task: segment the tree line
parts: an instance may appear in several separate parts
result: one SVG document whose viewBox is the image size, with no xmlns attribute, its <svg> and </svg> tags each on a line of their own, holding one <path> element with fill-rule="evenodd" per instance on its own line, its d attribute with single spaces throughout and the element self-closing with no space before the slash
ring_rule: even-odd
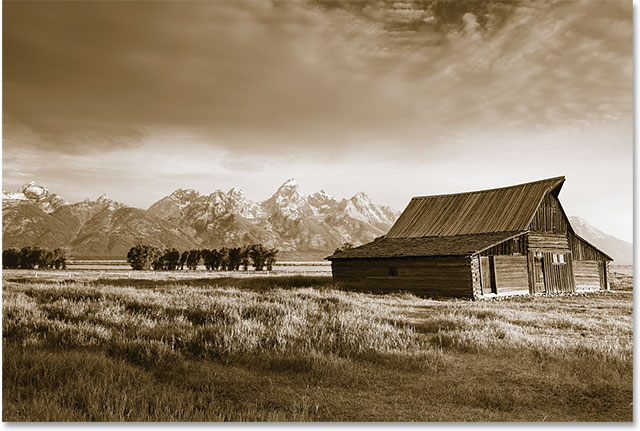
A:
<svg viewBox="0 0 640 431">
<path fill-rule="evenodd" d="M 176 248 L 164 249 L 150 245 L 140 244 L 131 248 L 127 255 L 127 261 L 134 270 L 182 270 L 186 269 L 195 270 L 199 264 L 203 263 L 207 270 L 236 271 L 242 267 L 246 272 L 251 264 L 257 271 L 267 270 L 271 271 L 279 252 L 277 248 L 269 248 L 261 244 L 246 245 L 241 247 L 230 248 L 224 247 L 220 249 L 197 249 L 187 250 L 180 253 Z"/>
<path fill-rule="evenodd" d="M 10 248 L 3 250 L 2 259 L 2 264 L 3 268 L 12 269 L 33 269 L 37 266 L 40 269 L 66 269 L 66 255 L 64 249 L 58 248 L 52 250 L 35 246 L 27 246 L 20 249 L 16 248 Z"/>
</svg>

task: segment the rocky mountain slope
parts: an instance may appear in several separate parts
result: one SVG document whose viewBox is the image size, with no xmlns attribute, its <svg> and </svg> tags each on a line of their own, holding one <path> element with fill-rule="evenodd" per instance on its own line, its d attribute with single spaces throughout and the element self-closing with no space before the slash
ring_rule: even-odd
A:
<svg viewBox="0 0 640 431">
<path fill-rule="evenodd" d="M 624 263 L 629 263 L 633 262 L 633 244 L 602 232 L 591 225 L 583 218 L 575 216 L 570 216 L 569 218 L 571 225 L 578 235 L 582 236 L 594 245 L 604 251 L 617 262 Z"/>
<path fill-rule="evenodd" d="M 207 247 L 236 246 L 249 243 L 259 242 L 279 248 L 284 258 L 318 259 L 327 255 L 345 241 L 360 245 L 386 233 L 400 213 L 386 206 L 374 204 L 366 194 L 358 193 L 350 199 L 337 200 L 322 190 L 306 196 L 294 179 L 289 179 L 267 200 L 260 202 L 251 201 L 242 190 L 234 188 L 225 193 L 219 189 L 208 195 L 203 195 L 191 189 L 179 189 L 155 203 L 148 209 L 149 213 L 173 224 L 190 235 L 199 243 Z"/>
<path fill-rule="evenodd" d="M 387 207 L 374 204 L 365 193 L 359 193 L 349 199 L 338 200 L 321 191 L 310 195 L 303 194 L 295 180 L 289 179 L 268 199 L 262 202 L 255 202 L 249 199 L 241 189 L 233 188 L 227 192 L 217 190 L 206 196 L 192 189 L 179 189 L 150 206 L 148 210 L 132 208 L 103 196 L 94 201 L 87 200 L 75 203 L 65 201 L 41 186 L 31 183 L 24 185 L 19 192 L 3 192 L 3 248 L 36 245 L 47 247 L 66 247 L 73 256 L 123 257 L 131 246 L 140 243 L 183 249 L 204 247 L 213 248 L 228 247 L 260 242 L 280 249 L 283 259 L 318 259 L 332 253 L 335 248 L 344 242 L 362 244 L 384 234 L 396 220 L 399 212 Z"/>
<path fill-rule="evenodd" d="M 94 201 L 86 200 L 76 203 L 70 203 L 61 199 L 43 187 L 30 183 L 23 186 L 19 192 L 3 192 L 3 248 L 33 245 L 50 248 L 66 248 L 73 256 L 92 257 L 112 257 L 123 258 L 131 247 L 138 243 L 147 243 L 163 247 L 172 246 L 183 248 L 195 247 L 196 243 L 169 223 L 155 217 L 143 210 L 132 208 L 103 196 Z"/>
</svg>

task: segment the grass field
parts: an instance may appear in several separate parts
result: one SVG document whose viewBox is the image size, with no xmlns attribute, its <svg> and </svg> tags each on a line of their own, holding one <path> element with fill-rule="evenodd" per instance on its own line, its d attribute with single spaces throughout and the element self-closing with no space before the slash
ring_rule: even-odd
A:
<svg viewBox="0 0 640 431">
<path fill-rule="evenodd" d="M 161 280 L 80 278 L 40 280 L 5 271 L 3 275 L 3 421 L 523 421 L 632 421 L 632 292 L 546 297 L 523 297 L 492 301 L 426 300 L 408 294 L 374 295 L 344 291 L 327 277 L 282 277 Z"/>
</svg>

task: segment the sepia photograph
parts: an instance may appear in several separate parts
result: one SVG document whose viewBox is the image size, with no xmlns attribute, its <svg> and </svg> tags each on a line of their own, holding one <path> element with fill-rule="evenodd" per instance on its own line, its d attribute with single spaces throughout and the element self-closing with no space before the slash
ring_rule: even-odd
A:
<svg viewBox="0 0 640 431">
<path fill-rule="evenodd" d="M 4 423 L 108 422 L 201 423 L 496 423 L 633 423 L 634 3 L 626 0 L 380 0 L 30 1 L 4 0 L 2 6 L 2 417 Z"/>
</svg>

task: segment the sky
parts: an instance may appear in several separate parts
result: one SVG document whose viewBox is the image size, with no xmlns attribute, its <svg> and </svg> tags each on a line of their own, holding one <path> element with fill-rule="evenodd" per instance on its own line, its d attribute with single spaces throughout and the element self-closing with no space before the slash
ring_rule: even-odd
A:
<svg viewBox="0 0 640 431">
<path fill-rule="evenodd" d="M 105 194 L 133 206 L 144 208 L 178 188 L 193 188 L 207 195 L 217 189 L 242 188 L 254 201 L 268 198 L 287 178 L 294 177 L 306 193 L 323 190 L 340 199 L 364 190 L 375 202 L 403 210 L 412 196 L 449 193 L 511 185 L 562 175 L 567 178 L 560 197 L 567 214 L 580 216 L 603 231 L 631 242 L 633 235 L 633 3 L 626 1 L 481 2 L 477 1 L 266 1 L 164 2 L 3 2 L 3 72 L 2 137 L 3 189 L 13 191 L 32 179 L 70 202 Z"/>
</svg>

